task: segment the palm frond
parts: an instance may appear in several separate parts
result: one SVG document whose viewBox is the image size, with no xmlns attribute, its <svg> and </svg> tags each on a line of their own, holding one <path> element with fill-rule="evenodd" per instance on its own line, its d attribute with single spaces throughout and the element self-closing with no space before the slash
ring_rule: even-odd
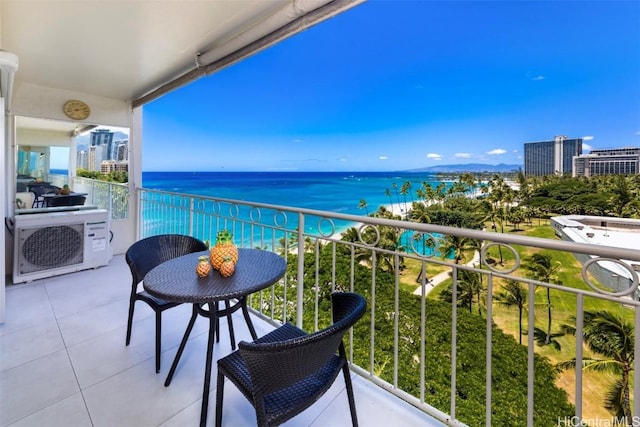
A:
<svg viewBox="0 0 640 427">
<path fill-rule="evenodd" d="M 622 380 L 618 379 L 611 386 L 607 391 L 605 397 L 604 404 L 605 408 L 611 412 L 616 418 L 621 418 L 625 416 L 624 409 L 624 398 L 625 388 Z"/>
</svg>

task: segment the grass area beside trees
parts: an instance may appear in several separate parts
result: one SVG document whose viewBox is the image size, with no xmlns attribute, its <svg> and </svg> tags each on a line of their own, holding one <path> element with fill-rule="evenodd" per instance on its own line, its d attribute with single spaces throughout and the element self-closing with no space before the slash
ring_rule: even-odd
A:
<svg viewBox="0 0 640 427">
<path fill-rule="evenodd" d="M 545 358 L 554 366 L 563 364 L 575 357 L 576 344 L 575 337 L 563 331 L 564 326 L 575 324 L 577 301 L 575 295 L 567 292 L 551 290 L 552 318 L 552 342 L 546 346 L 541 336 L 536 339 L 536 353 Z M 611 420 L 614 415 L 606 406 L 605 396 L 608 390 L 614 387 L 619 376 L 607 371 L 603 372 L 585 371 L 583 375 L 583 416 L 592 419 Z M 559 266 L 556 280 L 564 286 L 579 289 L 590 290 L 581 277 L 581 263 L 570 253 L 546 250 L 542 251 L 532 248 L 515 246 L 522 260 L 526 260 L 537 254 L 546 254 Z M 501 304 L 498 296 L 509 283 L 496 279 L 494 291 L 493 321 L 505 333 L 519 339 L 518 307 L 514 304 Z M 584 308 L 586 312 L 608 312 L 632 324 L 633 310 L 620 304 L 595 298 L 584 298 Z M 535 292 L 535 327 L 543 336 L 547 325 L 547 307 L 546 293 L 540 289 Z M 573 402 L 575 398 L 575 371 L 566 369 L 559 373 L 556 384 L 567 392 Z M 536 220 L 530 225 L 525 226 L 517 233 L 529 236 L 555 238 L 553 230 L 547 223 L 538 226 Z M 431 300 L 441 300 L 443 295 L 451 286 L 451 280 L 440 285 L 429 294 Z M 526 331 L 528 324 L 528 313 L 525 309 L 522 328 Z M 473 314 L 479 311 L 486 313 L 486 307 L 477 307 L 478 303 L 474 302 Z M 587 346 L 584 357 L 598 357 Z M 523 337 L 523 346 L 527 344 L 526 333 Z M 528 292 L 526 285 L 524 289 Z"/>
</svg>

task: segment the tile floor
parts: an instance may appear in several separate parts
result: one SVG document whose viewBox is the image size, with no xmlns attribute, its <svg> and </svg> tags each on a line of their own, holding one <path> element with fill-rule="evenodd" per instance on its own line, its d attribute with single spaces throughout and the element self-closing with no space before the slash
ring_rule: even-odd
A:
<svg viewBox="0 0 640 427">
<path fill-rule="evenodd" d="M 191 312 L 190 305 L 182 305 L 163 313 L 162 370 L 156 375 L 154 365 L 154 313 L 140 301 L 136 307 L 131 345 L 124 346 L 130 282 L 130 274 L 123 255 L 118 255 L 106 267 L 15 285 L 6 285 L 7 320 L 0 327 L 0 426 L 55 426 L 74 427 L 89 426 L 122 427 L 199 425 L 208 320 L 201 318 L 197 321 L 171 385 L 165 388 L 163 383 Z M 354 390 L 360 426 L 438 426 L 442 424 L 354 373 Z M 284 425 L 290 426 L 330 426 L 349 425 L 349 411 L 343 382 L 340 376 L 331 390 L 310 408 Z M 254 410 L 234 386 L 227 382 L 223 420 L 225 426 L 255 426 Z M 230 344 L 225 334 L 226 322 L 221 320 L 222 339 L 214 348 L 215 359 L 230 352 Z M 208 425 L 215 425 L 215 367 L 214 363 L 209 409 Z M 244 321 L 240 315 L 234 322 L 237 340 L 250 338 Z M 258 336 L 268 332 L 272 327 L 254 317 Z"/>
</svg>

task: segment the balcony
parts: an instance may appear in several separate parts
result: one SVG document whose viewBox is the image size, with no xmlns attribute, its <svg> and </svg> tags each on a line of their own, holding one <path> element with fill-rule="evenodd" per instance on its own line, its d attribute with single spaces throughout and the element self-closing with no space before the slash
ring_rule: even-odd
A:
<svg viewBox="0 0 640 427">
<path fill-rule="evenodd" d="M 163 348 L 161 373 L 154 373 L 154 314 L 144 303 L 136 306 L 132 342 L 127 348 L 124 343 L 131 276 L 123 255 L 118 255 L 105 267 L 12 286 L 7 289 L 7 322 L 0 327 L 0 426 L 172 426 L 195 425 L 199 422 L 208 325 L 207 319 L 198 319 L 171 386 L 165 388 L 163 383 L 191 313 L 188 304 L 166 311 L 163 316 Z M 443 425 L 426 414 L 384 391 L 367 380 L 353 375 L 360 425 L 381 425 L 432 426 Z M 287 424 L 294 426 L 347 424 L 350 416 L 343 382 L 339 378 L 329 393 L 307 411 Z M 229 384 L 225 393 L 224 425 L 255 425 L 254 411 L 241 394 Z M 240 312 L 234 322 L 237 339 L 251 340 Z M 230 352 L 230 341 L 224 335 L 213 351 L 216 359 Z M 266 334 L 274 326 L 256 317 L 254 321 L 258 335 Z M 208 424 L 213 426 L 215 409 L 215 387 L 212 387 Z M 227 331 L 225 320 L 221 320 L 222 331 Z"/>
<path fill-rule="evenodd" d="M 364 217 L 150 190 L 138 190 L 140 237 L 164 233 L 190 234 L 204 240 L 214 239 L 217 229 L 230 229 L 238 245 L 279 252 L 288 262 L 288 272 L 277 285 L 252 297 L 250 303 L 259 336 L 286 320 L 311 331 L 320 328 L 319 303 L 333 290 L 353 290 L 367 296 L 370 309 L 347 339 L 360 425 L 536 425 L 558 405 L 553 396 L 542 393 L 541 375 L 550 375 L 552 365 L 543 361 L 535 334 L 546 325 L 548 306 L 540 306 L 547 289 L 555 302 L 562 295 L 572 298 L 568 312 L 575 317 L 576 337 L 562 337 L 565 358 L 574 358 L 578 366 L 593 355 L 584 344 L 585 314 L 596 307 L 623 310 L 637 331 L 640 324 L 640 304 L 634 296 L 639 279 L 632 263 L 640 262 L 640 250 L 430 225 L 385 218 Z M 7 287 L 7 323 L 0 326 L 0 393 L 0 425 L 191 425 L 198 421 L 206 339 L 207 322 L 199 318 L 171 387 L 165 388 L 162 383 L 192 310 L 187 305 L 167 311 L 163 317 L 163 357 L 161 374 L 154 373 L 152 312 L 142 304 L 137 307 L 131 346 L 124 346 L 130 274 L 121 254 L 106 267 Z M 577 270 L 585 286 L 573 287 L 527 275 L 522 249 L 564 255 L 579 265 L 575 254 L 592 266 Z M 601 385 L 590 373 L 577 370 L 560 376 L 565 391 L 553 389 L 568 402 L 557 422 L 603 416 L 592 411 L 588 389 Z M 304 414 L 290 421 L 288 425 L 332 425 L 348 423 L 348 407 L 339 378 L 331 392 Z M 519 283 L 528 297 L 524 305 L 522 345 L 517 336 L 517 311 L 501 307 L 497 296 L 509 280 Z M 224 422 L 228 426 L 254 424 L 252 408 L 230 386 L 226 388 Z M 480 243 L 474 256 L 469 251 L 444 259 L 424 250 L 443 235 Z M 472 274 L 480 280 L 484 302 L 466 304 L 464 289 Z M 617 265 L 615 292 L 608 289 L 604 272 L 609 264 Z M 451 284 L 450 301 L 432 303 L 430 295 Z M 519 358 L 507 372 L 502 364 L 505 345 Z M 231 351 L 224 331 L 215 349 L 215 359 Z M 250 338 L 242 320 L 235 322 L 237 339 Z M 513 394 L 511 379 L 527 384 L 522 395 Z M 640 375 L 632 379 L 632 394 L 640 394 Z M 391 246 L 383 243 L 390 236 L 404 245 Z M 406 277 L 412 273 L 414 289 L 407 290 Z M 640 414 L 640 403 L 633 401 L 633 414 Z M 554 319 L 554 333 L 565 319 Z M 475 413 L 474 419 L 468 406 L 474 397 Z M 434 321 L 445 325 L 445 332 L 435 328 Z"/>
</svg>

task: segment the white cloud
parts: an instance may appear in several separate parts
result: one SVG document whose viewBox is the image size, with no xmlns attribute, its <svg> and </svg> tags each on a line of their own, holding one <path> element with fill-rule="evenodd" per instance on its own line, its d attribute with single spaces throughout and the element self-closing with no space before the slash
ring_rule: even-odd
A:
<svg viewBox="0 0 640 427">
<path fill-rule="evenodd" d="M 594 139 L 594 136 L 586 136 L 582 137 L 583 141 L 589 141 Z"/>
<path fill-rule="evenodd" d="M 487 153 L 487 154 L 492 155 L 501 155 L 506 153 L 506 150 L 499 148 L 500 149 L 495 149 L 488 152 Z"/>
<path fill-rule="evenodd" d="M 439 154 L 435 153 L 428 153 L 426 156 L 427 158 L 435 160 L 441 160 L 442 158 L 443 157 Z"/>
<path fill-rule="evenodd" d="M 541 75 L 536 75 L 538 76 L 535 76 L 531 78 L 533 81 L 537 81 L 544 80 L 545 77 Z"/>
<path fill-rule="evenodd" d="M 517 149 L 513 149 L 512 153 L 513 152 L 514 153 L 518 153 L 518 150 Z"/>
<path fill-rule="evenodd" d="M 388 156 L 379 156 L 379 159 L 382 160 L 388 160 Z"/>
<path fill-rule="evenodd" d="M 473 156 L 469 153 L 455 153 L 453 157 L 456 158 L 470 158 Z"/>
<path fill-rule="evenodd" d="M 348 158 L 346 157 L 342 157 L 338 159 L 341 162 L 347 162 L 348 160 Z"/>
<path fill-rule="evenodd" d="M 302 140 L 298 138 L 297 138 L 293 140 L 293 142 L 298 143 L 302 142 Z"/>
<path fill-rule="evenodd" d="M 640 135 L 640 131 L 636 131 L 638 132 L 635 132 L 635 135 Z"/>
<path fill-rule="evenodd" d="M 589 144 L 584 143 L 582 144 L 583 150 L 590 151 L 593 149 L 593 148 L 594 147 Z"/>
</svg>

